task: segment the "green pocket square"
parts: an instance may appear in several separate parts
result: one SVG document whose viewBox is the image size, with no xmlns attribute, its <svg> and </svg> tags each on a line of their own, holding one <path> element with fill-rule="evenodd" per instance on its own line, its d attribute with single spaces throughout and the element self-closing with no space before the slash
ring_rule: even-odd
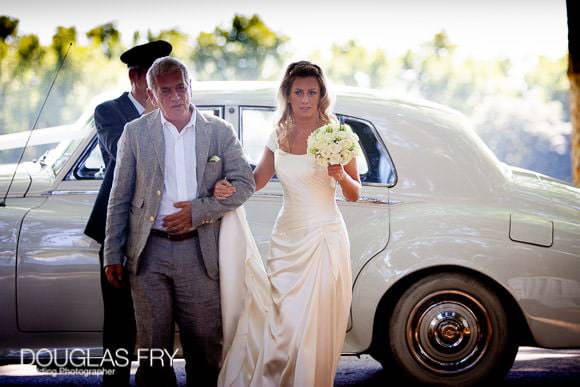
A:
<svg viewBox="0 0 580 387">
<path fill-rule="evenodd" d="M 221 160 L 222 159 L 218 156 L 216 155 L 212 155 L 214 156 L 209 157 L 208 162 L 217 162 Z"/>
</svg>

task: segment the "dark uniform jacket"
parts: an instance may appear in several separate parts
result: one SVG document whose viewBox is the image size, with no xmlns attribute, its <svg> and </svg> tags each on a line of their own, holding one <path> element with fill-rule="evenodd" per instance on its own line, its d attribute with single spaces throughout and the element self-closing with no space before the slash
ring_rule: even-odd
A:
<svg viewBox="0 0 580 387">
<path fill-rule="evenodd" d="M 97 106 L 94 115 L 95 123 L 98 135 L 99 145 L 106 168 L 104 178 L 85 229 L 84 233 L 99 243 L 103 244 L 105 237 L 105 232 L 108 202 L 111 189 L 116 161 L 117 143 L 123 131 L 125 124 L 139 117 L 139 113 L 131 101 L 128 96 L 128 92 L 125 92 L 119 97 L 113 100 L 107 101 Z"/>
</svg>

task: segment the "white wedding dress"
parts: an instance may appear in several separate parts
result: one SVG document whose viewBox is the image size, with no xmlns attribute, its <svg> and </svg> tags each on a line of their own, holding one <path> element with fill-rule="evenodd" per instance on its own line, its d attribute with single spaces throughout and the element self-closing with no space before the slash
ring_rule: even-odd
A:
<svg viewBox="0 0 580 387">
<path fill-rule="evenodd" d="M 278 216 L 271 238 L 270 251 L 265 269 L 246 221 L 243 209 L 229 213 L 223 218 L 220 236 L 220 275 L 224 337 L 224 362 L 219 377 L 218 386 L 276 386 L 317 387 L 332 386 L 345 336 L 351 301 L 352 284 L 349 241 L 344 222 L 335 201 L 335 181 L 307 155 L 294 155 L 277 148 L 274 132 L 267 146 L 274 151 L 276 174 L 284 189 L 284 204 Z"/>
</svg>

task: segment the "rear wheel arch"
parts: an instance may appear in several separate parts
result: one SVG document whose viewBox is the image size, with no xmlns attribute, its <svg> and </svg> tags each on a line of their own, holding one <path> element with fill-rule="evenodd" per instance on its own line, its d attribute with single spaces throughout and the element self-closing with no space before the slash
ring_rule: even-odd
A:
<svg viewBox="0 0 580 387">
<path fill-rule="evenodd" d="M 487 275 L 469 268 L 451 265 L 444 265 L 427 268 L 414 272 L 397 281 L 394 285 L 390 287 L 380 300 L 374 317 L 372 341 L 368 352 L 378 360 L 381 359 L 383 364 L 390 364 L 389 353 L 384 349 L 389 345 L 388 338 L 389 322 L 396 304 L 404 292 L 417 282 L 427 277 L 438 274 L 447 273 L 454 273 L 467 275 L 486 284 L 498 297 L 501 301 L 507 314 L 508 320 L 510 324 L 518 335 L 515 339 L 517 345 L 528 345 L 532 346 L 537 345 L 532 335 L 528 324 L 520 307 L 513 296 L 500 284 Z"/>
</svg>

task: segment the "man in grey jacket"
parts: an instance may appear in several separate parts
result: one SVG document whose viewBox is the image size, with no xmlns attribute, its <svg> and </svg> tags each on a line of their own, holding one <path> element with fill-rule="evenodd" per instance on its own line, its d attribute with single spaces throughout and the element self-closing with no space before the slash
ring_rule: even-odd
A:
<svg viewBox="0 0 580 387">
<path fill-rule="evenodd" d="M 146 76 L 147 71 L 155 59 L 169 55 L 172 49 L 171 44 L 165 41 L 155 41 L 133 47 L 122 54 L 120 58 L 129 68 L 128 73 L 131 84 L 131 90 L 112 100 L 107 101 L 97 106 L 93 115 L 98 135 L 99 145 L 106 169 L 105 174 L 85 229 L 85 234 L 101 244 L 99 251 L 99 260 L 103 265 L 103 258 L 107 207 L 115 168 L 117 144 L 126 123 L 137 118 L 146 111 L 151 110 L 147 89 Z M 100 278 L 103 303 L 103 327 L 102 332 L 104 349 L 115 355 L 120 350 L 126 351 L 127 356 L 133 356 L 136 332 L 132 299 L 130 290 L 126 283 L 118 283 L 118 288 L 110 284 L 103 269 Z M 106 369 L 103 375 L 103 387 L 125 387 L 130 385 L 130 372 L 131 364 Z"/>
<path fill-rule="evenodd" d="M 202 115 L 191 102 L 191 84 L 186 66 L 174 58 L 165 57 L 156 60 L 146 74 L 150 96 L 159 108 L 127 124 L 119 141 L 116 166 L 108 205 L 104 257 L 104 265 L 108 280 L 113 283 L 122 280 L 124 259 L 128 269 L 137 325 L 137 354 L 148 353 L 147 358 L 142 357 L 137 374 L 137 384 L 155 386 L 175 385 L 175 377 L 169 361 L 174 352 L 172 336 L 174 320 L 179 327 L 181 342 L 185 359 L 188 385 L 215 385 L 219 371 L 222 335 L 218 263 L 218 244 L 221 216 L 245 202 L 255 190 L 253 174 L 231 125 L 219 118 Z M 233 196 L 219 201 L 212 197 L 212 190 L 216 182 L 225 176 L 237 190 Z M 153 360 L 148 349 L 156 352 L 164 349 L 165 355 Z"/>
</svg>

